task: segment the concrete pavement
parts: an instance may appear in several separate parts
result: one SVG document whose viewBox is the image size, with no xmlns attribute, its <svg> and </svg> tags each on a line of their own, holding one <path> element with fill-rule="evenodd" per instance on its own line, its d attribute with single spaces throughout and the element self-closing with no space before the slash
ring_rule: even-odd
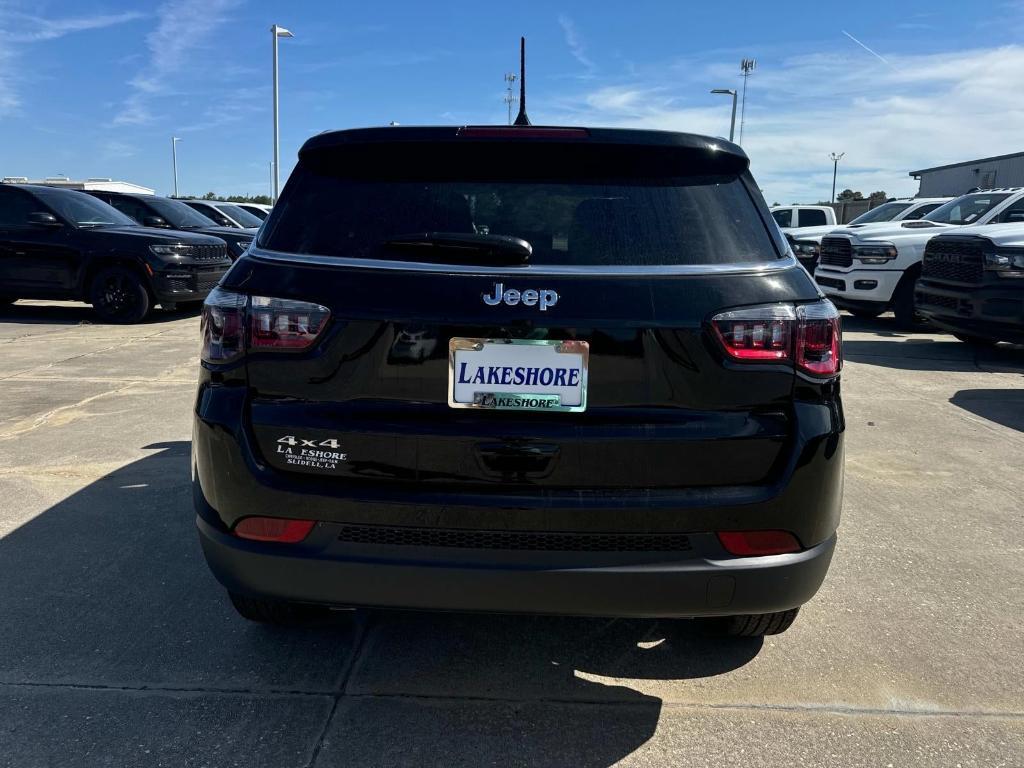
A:
<svg viewBox="0 0 1024 768">
<path fill-rule="evenodd" d="M 788 633 L 764 640 L 717 640 L 694 623 L 372 613 L 353 622 L 346 613 L 316 628 L 286 631 L 252 625 L 238 618 L 201 560 L 190 509 L 188 446 L 199 324 L 195 315 L 162 315 L 134 328 L 95 324 L 84 305 L 21 302 L 0 314 L 0 766 L 131 766 L 658 765 L 1024 766 L 1024 463 L 1024 348 L 978 352 L 942 334 L 901 334 L 887 317 L 869 323 L 846 318 L 847 489 L 839 548 L 825 586 Z"/>
</svg>

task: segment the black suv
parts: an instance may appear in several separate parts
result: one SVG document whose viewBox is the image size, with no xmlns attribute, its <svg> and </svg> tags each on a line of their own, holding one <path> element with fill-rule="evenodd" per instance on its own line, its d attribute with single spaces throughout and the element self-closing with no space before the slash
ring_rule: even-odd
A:
<svg viewBox="0 0 1024 768">
<path fill-rule="evenodd" d="M 202 302 L 230 265 L 223 240 L 207 236 L 142 227 L 112 207 L 78 191 L 41 186 L 1 184 L 0 189 L 0 303 L 9 303 L 19 299 L 77 299 L 89 302 L 103 319 L 113 322 L 129 323 L 141 321 L 157 302 L 167 310 L 182 302 Z"/>
<path fill-rule="evenodd" d="M 669 132 L 541 127 L 386 128 L 325 133 L 306 142 L 286 188 L 253 245 L 204 304 L 202 363 L 193 429 L 194 498 L 205 557 L 243 617 L 287 623 L 329 605 L 646 617 L 719 616 L 732 634 L 758 635 L 783 631 L 823 582 L 836 542 L 843 481 L 843 421 L 839 380 L 841 361 L 839 315 L 792 256 L 757 190 L 741 148 L 721 140 Z"/>
<path fill-rule="evenodd" d="M 194 232 L 213 236 L 225 241 L 228 246 L 228 254 L 234 260 L 247 250 L 258 228 L 240 229 L 236 227 L 220 226 L 188 205 L 178 200 L 152 195 L 98 191 L 88 191 L 89 194 L 111 205 L 143 226 Z"/>
</svg>

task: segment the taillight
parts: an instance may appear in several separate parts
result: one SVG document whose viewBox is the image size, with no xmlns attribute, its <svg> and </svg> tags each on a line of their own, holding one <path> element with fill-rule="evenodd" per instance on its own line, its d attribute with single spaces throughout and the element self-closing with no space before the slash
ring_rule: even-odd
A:
<svg viewBox="0 0 1024 768">
<path fill-rule="evenodd" d="M 830 301 L 825 300 L 817 303 L 797 306 L 796 366 L 806 372 L 817 375 L 831 375 L 839 372 L 842 366 L 840 321 L 838 311 Z"/>
<path fill-rule="evenodd" d="M 312 346 L 326 326 L 330 316 L 329 308 L 315 303 L 261 296 L 248 296 L 216 287 L 209 295 L 203 305 L 201 325 L 202 341 L 201 357 L 205 362 L 223 364 L 239 359 L 248 351 L 301 350 Z"/>
<path fill-rule="evenodd" d="M 298 543 L 305 539 L 314 526 L 316 521 L 265 517 L 247 517 L 238 522 L 234 529 L 235 536 L 250 540 L 283 543 Z"/>
<path fill-rule="evenodd" d="M 718 537 L 724 548 L 731 554 L 737 556 L 765 556 L 797 552 L 801 550 L 801 545 L 794 535 L 786 531 L 776 530 L 761 530 L 757 531 L 740 531 L 718 532 Z"/>
<path fill-rule="evenodd" d="M 214 288 L 204 301 L 201 319 L 202 346 L 201 357 L 204 361 L 215 363 L 225 363 L 230 362 L 242 356 L 245 350 L 244 331 L 246 296 L 218 288 Z"/>
<path fill-rule="evenodd" d="M 307 302 L 258 296 L 253 296 L 249 307 L 250 329 L 250 346 L 254 349 L 303 349 L 311 346 L 325 326 L 330 316 L 330 309 L 321 305 Z"/>
<path fill-rule="evenodd" d="M 841 340 L 838 310 L 827 299 L 815 303 L 796 306 L 785 304 L 760 306 L 727 311 L 715 315 L 711 320 L 712 328 L 727 353 L 735 360 L 761 362 L 790 362 L 803 372 L 819 376 L 837 374 L 841 368 Z"/>
</svg>

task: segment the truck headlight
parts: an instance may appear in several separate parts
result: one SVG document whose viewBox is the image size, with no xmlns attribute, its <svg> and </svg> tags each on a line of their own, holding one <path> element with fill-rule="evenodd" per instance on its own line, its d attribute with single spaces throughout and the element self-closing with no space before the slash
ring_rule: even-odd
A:
<svg viewBox="0 0 1024 768">
<path fill-rule="evenodd" d="M 817 257 L 819 254 L 819 245 L 812 241 L 795 241 L 791 243 L 794 253 L 798 256 L 812 256 Z"/>
<path fill-rule="evenodd" d="M 852 251 L 853 258 L 864 264 L 885 264 L 895 259 L 898 254 L 897 248 L 893 245 L 889 243 L 878 243 L 880 244 L 862 245 L 854 245 Z"/>
<path fill-rule="evenodd" d="M 1024 278 L 1024 249 L 1001 249 L 996 251 L 985 254 L 984 268 L 989 271 L 995 271 L 999 277 L 1008 278 Z"/>
</svg>

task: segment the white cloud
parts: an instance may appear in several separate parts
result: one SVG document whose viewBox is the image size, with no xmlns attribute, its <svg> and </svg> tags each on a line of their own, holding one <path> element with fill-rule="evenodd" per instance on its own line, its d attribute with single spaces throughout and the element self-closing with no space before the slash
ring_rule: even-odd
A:
<svg viewBox="0 0 1024 768">
<path fill-rule="evenodd" d="M 596 69 L 594 62 L 588 57 L 586 48 L 577 30 L 574 22 L 570 17 L 563 13 L 558 16 L 558 23 L 562 27 L 566 43 L 572 55 L 589 73 L 593 73 Z"/>
<path fill-rule="evenodd" d="M 913 194 L 918 186 L 907 173 L 923 167 L 1024 150 L 1024 106 L 1015 87 L 1024 68 L 1024 46 L 1017 45 L 921 55 L 904 55 L 883 51 L 887 66 L 850 44 L 839 43 L 832 53 L 807 54 L 773 62 L 762 59 L 749 82 L 744 147 L 752 159 L 752 169 L 770 201 L 814 201 L 827 198 L 831 190 L 831 151 L 847 153 L 839 168 L 839 188 L 849 187 L 866 192 L 882 189 L 892 194 Z M 713 87 L 739 87 L 736 65 L 716 60 L 698 63 L 690 59 L 685 62 L 662 62 L 616 82 L 612 76 L 598 87 L 534 102 L 543 122 L 667 129 L 722 136 L 728 133 L 729 99 L 705 94 Z"/>
<path fill-rule="evenodd" d="M 12 3 L 0 3 L 0 34 L 5 42 L 0 49 L 0 117 L 15 112 L 21 104 L 19 92 L 26 76 L 25 69 L 20 66 L 20 54 L 32 44 L 55 40 L 73 33 L 102 29 L 126 23 L 143 17 L 142 13 L 132 11 L 123 13 L 59 18 L 48 18 L 21 11 Z"/>
<path fill-rule="evenodd" d="M 152 103 L 154 98 L 170 92 L 169 80 L 188 66 L 195 51 L 207 45 L 219 28 L 229 20 L 228 12 L 237 6 L 241 0 L 170 0 L 157 8 L 157 26 L 147 35 L 146 42 L 150 57 L 144 69 L 127 82 L 133 91 L 113 120 L 115 125 L 143 125 L 155 121 Z"/>
</svg>

